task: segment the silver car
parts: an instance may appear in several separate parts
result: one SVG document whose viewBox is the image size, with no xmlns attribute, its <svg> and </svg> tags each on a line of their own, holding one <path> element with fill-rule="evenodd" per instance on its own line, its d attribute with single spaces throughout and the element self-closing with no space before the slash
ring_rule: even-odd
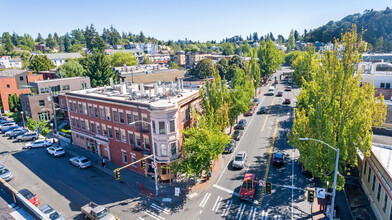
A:
<svg viewBox="0 0 392 220">
<path fill-rule="evenodd" d="M 3 180 L 8 181 L 9 181 L 13 178 L 13 174 L 10 172 L 12 171 L 10 171 L 2 165 L 0 165 L 0 176 Z"/>
<path fill-rule="evenodd" d="M 69 163 L 81 169 L 82 169 L 92 166 L 91 161 L 89 161 L 86 157 L 80 156 L 75 156 L 77 157 L 70 158 Z"/>
<path fill-rule="evenodd" d="M 235 168 L 240 169 L 244 168 L 246 160 L 247 160 L 247 155 L 245 151 L 239 151 L 236 155 L 232 163 L 232 167 Z"/>
<path fill-rule="evenodd" d="M 49 219 L 54 220 L 64 220 L 64 218 L 55 210 L 49 205 L 45 205 L 39 208 Z"/>
<path fill-rule="evenodd" d="M 16 138 L 17 141 L 24 141 L 31 140 L 35 141 L 38 137 L 38 133 L 34 132 L 28 132 L 30 133 L 26 133 L 17 137 Z"/>
<path fill-rule="evenodd" d="M 16 124 L 12 122 L 10 123 L 6 123 L 0 126 L 0 130 L 3 130 L 8 129 L 8 128 L 16 125 Z"/>
<path fill-rule="evenodd" d="M 63 148 L 58 146 L 54 146 L 50 147 L 46 148 L 46 149 L 48 153 L 49 154 L 55 157 L 59 157 L 65 155 L 65 152 Z"/>
</svg>

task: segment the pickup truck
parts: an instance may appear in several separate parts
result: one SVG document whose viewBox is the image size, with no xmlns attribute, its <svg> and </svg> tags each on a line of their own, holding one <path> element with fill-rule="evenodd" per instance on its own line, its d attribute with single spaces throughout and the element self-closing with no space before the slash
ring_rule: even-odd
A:
<svg viewBox="0 0 392 220">
<path fill-rule="evenodd" d="M 93 220 L 120 220 L 109 212 L 109 210 L 104 207 L 93 202 L 90 202 L 81 208 L 81 212 L 85 215 L 86 218 Z"/>
</svg>

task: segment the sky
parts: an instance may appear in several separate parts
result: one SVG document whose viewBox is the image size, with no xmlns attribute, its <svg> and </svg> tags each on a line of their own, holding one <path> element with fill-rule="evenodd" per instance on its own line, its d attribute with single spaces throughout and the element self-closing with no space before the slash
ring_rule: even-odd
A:
<svg viewBox="0 0 392 220">
<path fill-rule="evenodd" d="M 92 23 L 101 34 L 104 27 L 108 28 L 112 25 L 120 32 L 143 33 L 147 36 L 155 37 L 160 40 L 172 40 L 185 39 L 197 41 L 217 40 L 238 35 L 247 36 L 251 33 L 258 32 L 259 36 L 271 32 L 276 36 L 281 33 L 286 38 L 289 34 L 291 29 L 296 29 L 302 34 L 304 30 L 314 29 L 332 20 L 337 21 L 350 14 L 361 13 L 366 9 L 383 10 L 387 7 L 392 7 L 392 0 L 331 0 L 327 1 L 313 0 L 196 0 L 192 1 L 186 0 L 122 0 L 54 0 L 0 0 L 0 9 L 1 13 L 0 32 L 15 32 L 20 35 L 27 33 L 36 38 L 39 32 L 46 38 L 48 34 L 56 32 L 62 35 L 74 29 L 83 28 Z"/>
</svg>

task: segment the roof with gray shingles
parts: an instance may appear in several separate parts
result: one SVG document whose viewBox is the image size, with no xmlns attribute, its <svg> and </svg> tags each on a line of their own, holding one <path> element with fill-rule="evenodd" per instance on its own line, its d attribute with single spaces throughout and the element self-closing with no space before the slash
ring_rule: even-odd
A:
<svg viewBox="0 0 392 220">
<path fill-rule="evenodd" d="M 0 71 L 0 78 L 2 78 L 15 77 L 15 76 L 28 71 L 24 70 L 16 69 L 4 69 L 6 70 Z"/>
<path fill-rule="evenodd" d="M 51 60 L 64 60 L 70 58 L 79 58 L 83 56 L 79 53 L 50 53 L 48 54 L 38 54 L 41 55 L 45 55 Z"/>
</svg>

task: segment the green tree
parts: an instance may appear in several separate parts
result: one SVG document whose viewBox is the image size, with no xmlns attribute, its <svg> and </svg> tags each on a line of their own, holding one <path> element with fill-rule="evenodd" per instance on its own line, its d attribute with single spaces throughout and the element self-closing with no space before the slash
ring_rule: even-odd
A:
<svg viewBox="0 0 392 220">
<path fill-rule="evenodd" d="M 222 47 L 222 54 L 225 55 L 233 55 L 234 53 L 234 47 L 232 43 L 226 42 L 224 44 L 223 42 L 220 46 Z"/>
<path fill-rule="evenodd" d="M 290 144 L 296 147 L 300 153 L 300 159 L 306 169 L 311 171 L 315 177 L 320 177 L 324 184 L 328 181 L 332 184 L 334 176 L 336 152 L 317 142 L 309 141 L 299 141 L 299 138 L 304 137 L 319 139 L 340 150 L 338 168 L 337 190 L 341 190 L 345 182 L 343 174 L 348 166 L 357 166 L 357 150 L 361 151 L 365 156 L 369 156 L 372 143 L 372 127 L 377 127 L 385 121 L 386 109 L 383 96 L 375 97 L 374 84 L 364 84 L 360 86 L 362 77 L 360 73 L 355 74 L 355 65 L 361 61 L 364 47 L 361 34 L 358 38 L 356 29 L 354 25 L 352 30 L 342 35 L 341 42 L 344 48 L 341 53 L 336 49 L 322 54 L 321 61 L 323 65 L 316 71 L 312 81 L 305 83 L 298 97 L 296 113 L 292 129 L 292 133 L 288 135 Z M 337 40 L 334 45 L 340 45 Z"/>
<path fill-rule="evenodd" d="M 223 58 L 216 63 L 216 68 L 219 73 L 219 74 L 221 78 L 225 78 L 227 74 L 228 68 L 228 63 L 227 59 Z"/>
<path fill-rule="evenodd" d="M 12 42 L 11 36 L 8 34 L 5 39 L 5 49 L 8 53 L 12 52 L 14 48 L 14 44 Z"/>
<path fill-rule="evenodd" d="M 178 64 L 174 62 L 170 62 L 169 67 L 171 69 L 181 69 L 178 65 Z"/>
<path fill-rule="evenodd" d="M 290 51 L 292 52 L 288 52 L 285 56 L 284 61 L 285 59 L 285 64 L 289 65 L 291 66 L 293 62 L 299 55 L 300 53 L 301 55 L 302 51 Z"/>
<path fill-rule="evenodd" d="M 289 52 L 295 49 L 296 45 L 295 34 L 293 30 L 291 30 L 288 40 L 288 42 L 286 46 L 287 47 L 287 51 Z"/>
<path fill-rule="evenodd" d="M 13 105 L 14 108 L 13 109 L 16 113 L 16 111 L 20 111 L 21 109 L 21 105 L 19 96 L 16 94 L 15 94 L 12 96 L 13 102 L 14 107 Z"/>
<path fill-rule="evenodd" d="M 30 64 L 29 68 L 33 70 L 37 73 L 40 71 L 48 71 L 56 67 L 48 58 L 46 55 L 35 55 L 31 61 Z"/>
<path fill-rule="evenodd" d="M 72 53 L 70 52 L 82 52 L 83 50 L 83 48 L 81 44 L 74 44 L 70 46 L 69 45 L 68 52 Z"/>
<path fill-rule="evenodd" d="M 38 124 L 40 133 L 42 133 L 40 134 L 46 138 L 44 139 L 47 139 L 47 135 L 52 131 L 51 128 L 50 126 L 49 128 L 48 122 L 44 121 L 39 121 Z"/>
<path fill-rule="evenodd" d="M 63 78 L 72 77 L 83 76 L 85 75 L 85 71 L 83 68 L 83 67 L 78 61 L 74 60 L 70 60 L 63 64 L 57 69 L 56 74 L 58 78 Z"/>
<path fill-rule="evenodd" d="M 99 35 L 100 34 L 96 33 L 94 38 L 91 44 L 91 46 L 94 54 L 96 52 L 102 53 L 100 52 L 104 52 L 104 51 L 107 47 L 104 41 Z"/>
<path fill-rule="evenodd" d="M 24 35 L 21 39 L 20 44 L 28 47 L 29 49 L 30 47 L 30 51 L 34 50 L 35 41 L 34 40 L 30 35 L 26 34 L 24 34 Z"/>
<path fill-rule="evenodd" d="M 128 66 L 132 66 L 137 65 L 137 62 L 136 57 L 132 56 L 132 53 L 127 53 L 120 51 L 122 52 L 117 52 L 110 55 L 109 56 L 109 57 L 111 61 L 111 65 L 115 67 L 119 67 L 124 66 L 124 64 Z"/>
<path fill-rule="evenodd" d="M 49 33 L 48 38 L 46 40 L 46 47 L 50 47 L 48 48 L 52 49 L 56 46 L 56 42 L 53 38 L 51 33 Z"/>
<path fill-rule="evenodd" d="M 142 62 L 140 63 L 145 64 L 152 64 L 152 62 L 148 56 L 144 56 Z"/>
<path fill-rule="evenodd" d="M 308 47 L 306 52 L 299 53 L 294 61 L 292 61 L 292 66 L 294 70 L 292 77 L 293 81 L 297 86 L 302 87 L 304 83 L 304 81 L 310 82 L 313 78 L 314 73 L 319 67 L 320 60 L 316 58 L 315 51 L 314 47 Z"/>
<path fill-rule="evenodd" d="M 277 49 L 275 44 L 270 40 L 266 42 L 262 41 L 259 49 L 257 53 L 257 55 L 259 59 L 261 76 L 264 77 L 268 77 L 272 75 L 273 71 L 275 71 L 280 65 L 283 61 L 283 58 L 279 50 Z"/>
<path fill-rule="evenodd" d="M 92 23 L 89 28 L 87 25 L 86 28 L 84 32 L 84 36 L 86 44 L 86 47 L 90 50 L 94 49 L 93 48 L 93 41 L 96 35 L 96 31 Z"/>
<path fill-rule="evenodd" d="M 28 118 L 27 120 L 26 127 L 31 131 L 37 131 L 38 129 L 38 121 L 33 120 L 32 118 Z"/>
<path fill-rule="evenodd" d="M 255 92 L 256 94 L 256 90 L 259 86 L 260 82 L 260 70 L 259 65 L 256 58 L 257 58 L 257 53 L 254 49 L 252 53 L 251 51 L 251 59 L 248 66 L 247 72 L 249 76 L 251 76 L 254 83 L 254 86 Z"/>
<path fill-rule="evenodd" d="M 211 59 L 205 59 L 200 61 L 199 61 L 195 68 L 191 71 L 193 75 L 203 78 L 214 75 L 215 72 L 217 71 L 215 66 Z"/>
<path fill-rule="evenodd" d="M 10 111 L 12 111 L 13 112 L 15 108 L 13 96 L 11 95 L 9 95 L 8 98 L 8 103 Z"/>
<path fill-rule="evenodd" d="M 95 53 L 89 57 L 88 60 L 89 60 L 87 69 L 86 76 L 90 77 L 91 82 L 91 86 L 94 87 L 108 85 L 110 84 L 110 78 L 114 78 L 116 77 L 115 73 L 111 67 L 109 58 L 103 53 Z"/>
<path fill-rule="evenodd" d="M 19 46 L 20 42 L 20 40 L 18 34 L 16 34 L 15 31 L 12 35 L 11 40 L 12 38 L 12 42 L 15 46 Z"/>
<path fill-rule="evenodd" d="M 42 44 L 40 43 L 45 43 L 45 41 L 41 34 L 39 32 L 36 40 L 36 42 Z"/>
</svg>

